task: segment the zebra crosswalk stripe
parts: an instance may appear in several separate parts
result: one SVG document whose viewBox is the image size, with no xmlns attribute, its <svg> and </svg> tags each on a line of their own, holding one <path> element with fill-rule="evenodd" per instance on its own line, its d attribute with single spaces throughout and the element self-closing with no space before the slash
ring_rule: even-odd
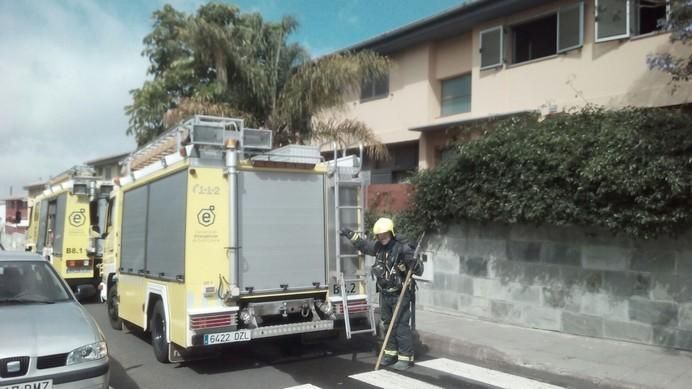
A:
<svg viewBox="0 0 692 389">
<path fill-rule="evenodd" d="M 441 387 L 433 385 L 386 370 L 378 370 L 352 375 L 348 377 L 367 383 L 370 385 L 384 389 L 442 389 Z"/>
<path fill-rule="evenodd" d="M 444 358 L 430 360 L 416 363 L 417 365 L 455 375 L 461 377 L 488 384 L 501 388 L 514 389 L 565 389 L 561 387 L 502 372 Z"/>
</svg>

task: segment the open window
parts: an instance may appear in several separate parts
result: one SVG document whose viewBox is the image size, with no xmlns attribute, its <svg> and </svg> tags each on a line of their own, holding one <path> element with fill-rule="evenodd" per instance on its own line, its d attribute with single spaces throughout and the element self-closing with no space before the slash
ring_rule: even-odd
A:
<svg viewBox="0 0 692 389">
<path fill-rule="evenodd" d="M 584 26 L 584 3 L 580 2 L 573 5 L 560 8 L 557 14 L 557 53 L 563 52 L 583 46 Z"/>
<path fill-rule="evenodd" d="M 608 41 L 609 40 L 625 38 L 630 36 L 630 0 L 596 0 L 596 15 L 595 20 L 596 42 Z"/>
<path fill-rule="evenodd" d="M 661 30 L 664 22 L 666 21 L 668 12 L 668 0 L 631 0 L 632 6 L 632 34 L 636 36 L 655 32 Z"/>
<path fill-rule="evenodd" d="M 651 33 L 662 29 L 663 22 L 665 22 L 668 16 L 669 0 L 596 0 L 596 41 L 600 42 L 614 39 L 618 39 Z"/>
<path fill-rule="evenodd" d="M 480 32 L 480 38 L 481 70 L 497 67 L 502 65 L 504 61 L 503 54 L 504 49 L 503 40 L 503 26 L 497 26 Z"/>
<path fill-rule="evenodd" d="M 385 97 L 389 94 L 389 74 L 384 74 L 378 77 L 366 79 L 361 86 L 361 93 L 360 100 L 365 101 Z"/>
<path fill-rule="evenodd" d="M 512 26 L 511 30 L 513 47 L 512 48 L 512 63 L 519 63 L 549 56 L 557 53 L 557 14 L 551 14 L 527 22 Z"/>
<path fill-rule="evenodd" d="M 583 3 L 581 2 L 560 8 L 554 12 L 511 26 L 512 48 L 512 63 L 520 63 L 546 57 L 577 48 L 583 46 Z"/>
</svg>

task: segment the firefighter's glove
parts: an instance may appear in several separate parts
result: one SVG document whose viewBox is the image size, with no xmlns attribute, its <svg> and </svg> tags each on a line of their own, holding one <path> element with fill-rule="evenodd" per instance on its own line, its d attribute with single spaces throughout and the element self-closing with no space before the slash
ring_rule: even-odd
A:
<svg viewBox="0 0 692 389">
<path fill-rule="evenodd" d="M 358 237 L 356 233 L 353 231 L 349 229 L 343 229 L 341 230 L 340 231 L 340 235 L 345 237 L 348 239 L 353 240 L 357 240 Z"/>
<path fill-rule="evenodd" d="M 424 267 L 423 262 L 419 259 L 417 260 L 416 260 L 413 266 L 413 274 L 417 275 L 418 276 L 422 275 L 424 271 Z"/>
</svg>

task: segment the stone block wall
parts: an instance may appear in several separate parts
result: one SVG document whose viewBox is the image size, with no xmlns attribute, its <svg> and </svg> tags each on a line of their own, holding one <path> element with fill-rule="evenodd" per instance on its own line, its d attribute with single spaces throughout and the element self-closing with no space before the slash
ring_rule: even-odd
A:
<svg viewBox="0 0 692 389">
<path fill-rule="evenodd" d="M 432 282 L 419 282 L 418 307 L 432 309 L 527 327 L 558 331 L 593 337 L 606 338 L 692 350 L 692 230 L 677 239 L 664 238 L 652 241 L 640 241 L 612 235 L 608 232 L 576 228 L 536 227 L 511 225 L 464 223 L 450 227 L 445 233 L 428 236 L 422 248 L 428 255 L 428 268 L 432 270 Z"/>
</svg>

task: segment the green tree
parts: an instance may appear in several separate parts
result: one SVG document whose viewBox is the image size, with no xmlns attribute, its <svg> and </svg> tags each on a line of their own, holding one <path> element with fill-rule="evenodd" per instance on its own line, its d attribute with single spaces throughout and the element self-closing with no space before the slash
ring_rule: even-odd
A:
<svg viewBox="0 0 692 389">
<path fill-rule="evenodd" d="M 686 45 L 692 42 L 692 1 L 688 0 L 672 0 L 670 4 L 670 16 L 661 27 L 672 32 L 669 39 L 672 44 L 679 43 Z M 692 76 L 692 54 L 686 57 L 677 57 L 669 53 L 663 54 L 651 54 L 647 59 L 650 69 L 657 69 L 670 74 L 673 82 L 688 82 Z"/>
<path fill-rule="evenodd" d="M 144 38 L 143 55 L 149 58 L 151 64 L 147 73 L 152 77 L 139 88 L 132 90 L 132 103 L 125 108 L 130 120 L 127 133 L 135 136 L 139 145 L 143 144 L 162 132 L 168 126 L 191 114 L 223 114 L 243 117 L 250 126 L 260 126 L 274 130 L 276 142 L 280 144 L 305 142 L 311 139 L 337 139 L 345 144 L 358 139 L 375 146 L 375 156 L 387 153 L 364 123 L 350 120 L 337 120 L 322 113 L 343 106 L 349 94 L 356 94 L 362 82 L 384 74 L 388 68 L 388 60 L 371 52 L 339 53 L 312 60 L 305 47 L 287 40 L 298 27 L 297 20 L 287 16 L 276 22 L 265 21 L 259 13 L 240 13 L 237 7 L 225 4 L 209 3 L 200 7 L 194 15 L 186 15 L 167 5 L 153 14 L 153 31 Z"/>
<path fill-rule="evenodd" d="M 184 98 L 192 95 L 200 82 L 208 77 L 204 77 L 203 71 L 204 67 L 200 61 L 196 61 L 193 52 L 185 46 L 180 37 L 180 33 L 186 24 L 186 18 L 184 14 L 175 10 L 172 6 L 167 5 L 153 13 L 153 31 L 143 39 L 144 49 L 141 54 L 149 58 L 150 65 L 147 72 L 152 78 L 145 81 L 142 87 L 130 91 L 132 98 L 132 103 L 124 108 L 129 120 L 128 135 L 134 135 L 138 144 L 142 145 L 162 132 L 165 128 L 163 120 L 166 112 Z"/>
<path fill-rule="evenodd" d="M 562 226 L 567 225 L 596 226 L 634 237 L 646 239 L 662 236 L 676 236 L 692 226 L 692 117 L 682 109 L 660 108 L 624 108 L 610 111 L 600 107 L 588 106 L 570 114 L 566 113 L 550 116 L 541 121 L 534 115 L 499 120 L 481 137 L 459 145 L 455 157 L 433 169 L 420 172 L 412 181 L 416 188 L 411 210 L 403 220 L 414 222 L 416 229 L 434 231 L 458 220 Z"/>
</svg>

